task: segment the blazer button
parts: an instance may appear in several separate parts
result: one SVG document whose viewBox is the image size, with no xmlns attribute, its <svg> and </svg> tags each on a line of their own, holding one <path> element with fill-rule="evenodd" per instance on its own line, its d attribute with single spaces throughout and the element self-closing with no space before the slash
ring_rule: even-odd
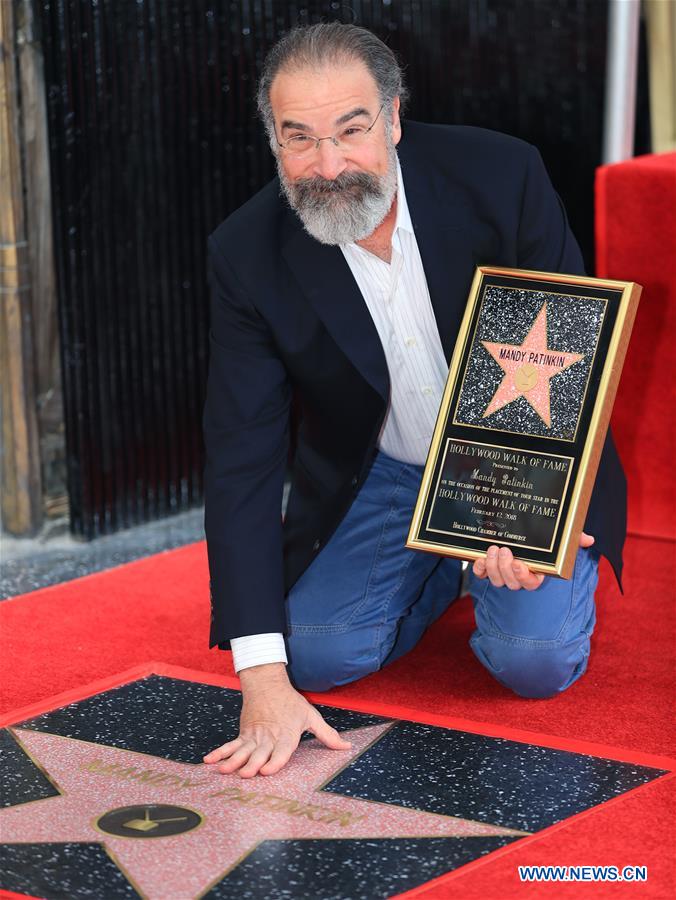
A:
<svg viewBox="0 0 676 900">
<path fill-rule="evenodd" d="M 355 475 L 352 477 L 351 484 L 354 487 L 356 487 L 358 483 L 358 477 L 359 476 Z"/>
<path fill-rule="evenodd" d="M 321 543 L 319 539 L 316 539 L 313 545 L 313 551 L 318 551 L 320 547 L 320 543 Z"/>
</svg>

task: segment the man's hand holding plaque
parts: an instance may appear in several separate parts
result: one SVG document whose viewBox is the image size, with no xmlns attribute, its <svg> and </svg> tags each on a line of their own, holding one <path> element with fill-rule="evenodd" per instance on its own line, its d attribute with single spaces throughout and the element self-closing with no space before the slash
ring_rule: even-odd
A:
<svg viewBox="0 0 676 900">
<path fill-rule="evenodd" d="M 541 573 L 533 572 L 523 563 L 515 559 L 509 548 L 492 545 L 488 550 L 485 557 L 480 557 L 474 561 L 473 570 L 475 576 L 481 579 L 488 578 L 495 587 L 507 587 L 511 590 L 517 590 L 522 589 L 531 591 L 537 589 L 542 583 L 546 576 Z M 594 538 L 582 531 L 579 544 L 580 548 L 587 548 L 593 546 Z"/>
</svg>

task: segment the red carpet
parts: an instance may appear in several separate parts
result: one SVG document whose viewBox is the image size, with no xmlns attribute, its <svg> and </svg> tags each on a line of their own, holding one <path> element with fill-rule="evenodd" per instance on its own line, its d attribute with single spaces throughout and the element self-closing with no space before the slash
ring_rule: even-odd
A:
<svg viewBox="0 0 676 900">
<path fill-rule="evenodd" d="M 588 674 L 567 693 L 550 701 L 525 701 L 512 696 L 485 673 L 466 646 L 471 627 L 471 609 L 467 599 L 457 602 L 409 656 L 364 681 L 321 696 L 340 705 L 394 704 L 420 711 L 487 723 L 537 733 L 536 743 L 555 742 L 557 738 L 586 741 L 660 755 L 673 755 L 672 708 L 672 677 L 674 569 L 673 543 L 634 537 L 627 547 L 626 594 L 620 598 L 608 568 L 603 569 L 597 630 Z M 5 651 L 0 665 L 1 711 L 15 709 L 152 660 L 218 674 L 231 674 L 230 654 L 206 649 L 209 612 L 205 545 L 196 544 L 0 603 L 0 623 Z M 621 897 L 631 889 L 634 896 L 657 898 L 674 896 L 668 869 L 672 861 L 665 803 L 673 781 L 652 785 L 573 820 L 528 845 L 468 866 L 451 879 L 425 889 L 425 897 L 499 898 L 506 896 L 580 897 L 581 885 L 550 884 L 537 886 L 518 883 L 516 863 L 648 865 L 649 881 L 644 885 L 593 884 L 593 895 Z"/>
<path fill-rule="evenodd" d="M 613 413 L 612 423 L 624 469 L 632 474 L 629 480 L 629 532 L 640 535 L 676 538 L 676 501 L 672 471 L 674 455 L 674 375 L 676 371 L 676 345 L 673 339 L 676 327 L 676 152 L 641 157 L 598 168 L 596 178 L 596 238 L 597 276 L 636 282 L 644 286 Z"/>
</svg>

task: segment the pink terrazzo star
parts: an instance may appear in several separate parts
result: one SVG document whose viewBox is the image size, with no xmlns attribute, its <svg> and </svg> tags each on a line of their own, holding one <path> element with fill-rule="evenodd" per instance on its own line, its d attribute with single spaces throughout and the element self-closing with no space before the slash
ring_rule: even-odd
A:
<svg viewBox="0 0 676 900">
<path fill-rule="evenodd" d="M 550 397 L 550 379 L 584 358 L 584 354 L 550 350 L 547 346 L 547 304 L 543 303 L 535 321 L 521 345 L 516 345 L 483 341 L 483 345 L 503 370 L 505 374 L 499 386 L 483 414 L 484 418 L 521 396 L 525 398 L 547 426 L 551 428 Z"/>
<path fill-rule="evenodd" d="M 151 900 L 165 900 L 169 896 L 199 898 L 265 840 L 311 838 L 455 837 L 524 834 L 516 830 L 322 792 L 321 787 L 377 740 L 392 726 L 384 724 L 345 731 L 353 745 L 349 751 L 331 751 L 315 740 L 303 742 L 288 765 L 277 775 L 244 780 L 235 775 L 222 775 L 210 766 L 177 763 L 152 756 L 25 729 L 13 729 L 14 736 L 60 791 L 61 795 L 0 810 L 0 835 L 3 843 L 36 842 L 100 842 L 140 895 Z M 163 823 L 180 821 L 182 815 L 192 814 L 192 830 L 160 837 L 162 829 L 182 826 Z M 116 809 L 117 828 L 129 837 L 105 833 L 100 827 Z M 169 814 L 155 813 L 157 805 L 176 807 Z M 194 812 L 203 819 L 196 828 Z"/>
</svg>

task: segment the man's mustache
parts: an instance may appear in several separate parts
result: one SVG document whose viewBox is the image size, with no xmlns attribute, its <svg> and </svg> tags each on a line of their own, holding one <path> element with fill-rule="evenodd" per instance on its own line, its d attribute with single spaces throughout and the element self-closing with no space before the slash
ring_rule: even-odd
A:
<svg viewBox="0 0 676 900">
<path fill-rule="evenodd" d="M 326 179 L 320 176 L 315 176 L 308 178 L 300 178 L 293 182 L 293 187 L 299 197 L 318 196 L 328 196 L 342 193 L 348 191 L 358 191 L 361 195 L 374 194 L 380 194 L 379 179 L 374 175 L 364 172 L 342 172 L 334 180 Z"/>
</svg>

